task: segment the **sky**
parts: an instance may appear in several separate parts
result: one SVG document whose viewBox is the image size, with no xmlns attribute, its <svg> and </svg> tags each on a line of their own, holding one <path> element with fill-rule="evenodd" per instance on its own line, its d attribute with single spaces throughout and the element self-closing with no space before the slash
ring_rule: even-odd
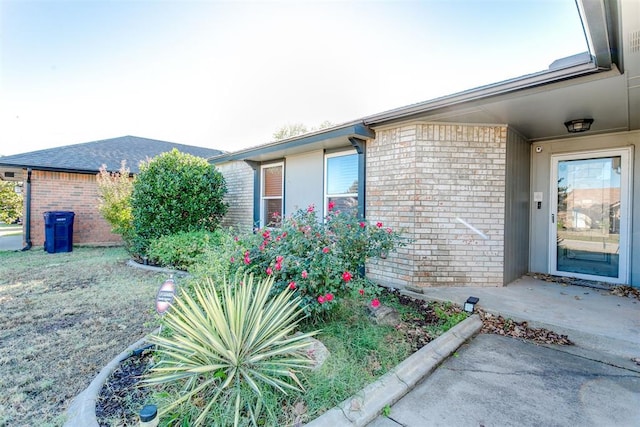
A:
<svg viewBox="0 0 640 427">
<path fill-rule="evenodd" d="M 274 133 L 285 124 L 303 123 L 310 128 L 327 121 L 338 124 L 373 114 L 547 69 L 554 60 L 589 50 L 574 0 L 434 0 L 412 1 L 246 1 L 0 0 L 0 156 L 129 135 L 231 151 L 270 142 Z"/>
</svg>

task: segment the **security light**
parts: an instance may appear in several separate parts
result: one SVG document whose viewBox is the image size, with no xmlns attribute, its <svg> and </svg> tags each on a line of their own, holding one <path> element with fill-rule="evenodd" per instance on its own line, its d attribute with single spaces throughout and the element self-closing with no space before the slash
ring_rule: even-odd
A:
<svg viewBox="0 0 640 427">
<path fill-rule="evenodd" d="M 586 118 L 584 119 L 579 119 L 568 121 L 564 123 L 569 133 L 578 133 L 588 131 L 590 130 L 591 124 L 595 121 L 592 119 Z"/>
</svg>

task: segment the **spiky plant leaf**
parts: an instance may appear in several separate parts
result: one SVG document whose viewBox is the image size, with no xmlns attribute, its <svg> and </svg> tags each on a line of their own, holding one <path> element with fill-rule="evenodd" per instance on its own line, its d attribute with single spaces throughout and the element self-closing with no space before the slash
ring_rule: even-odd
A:
<svg viewBox="0 0 640 427">
<path fill-rule="evenodd" d="M 242 280 L 217 286 L 210 279 L 196 286 L 193 298 L 186 293 L 176 298 L 172 308 L 165 316 L 165 323 L 172 333 L 169 337 L 154 336 L 150 341 L 157 345 L 161 358 L 159 363 L 143 381 L 147 385 L 180 382 L 182 389 L 180 396 L 162 409 L 163 414 L 186 402 L 204 398 L 208 402 L 195 421 L 196 425 L 204 423 L 213 405 L 234 405 L 234 426 L 245 412 L 255 425 L 256 415 L 260 413 L 260 397 L 265 387 L 271 387 L 285 394 L 289 390 L 302 390 L 302 386 L 296 374 L 301 368 L 309 368 L 312 363 L 305 351 L 309 344 L 309 340 L 316 332 L 292 335 L 304 315 L 300 298 L 292 297 L 293 293 L 287 289 L 271 298 L 273 279 L 268 279 L 254 282 L 253 276 L 245 276 Z M 249 398 L 245 390 L 252 390 L 253 395 Z"/>
</svg>

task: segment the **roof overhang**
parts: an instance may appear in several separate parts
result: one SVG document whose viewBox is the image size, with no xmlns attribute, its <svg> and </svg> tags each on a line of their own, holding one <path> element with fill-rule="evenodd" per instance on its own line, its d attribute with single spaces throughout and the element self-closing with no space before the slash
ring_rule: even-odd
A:
<svg viewBox="0 0 640 427">
<path fill-rule="evenodd" d="M 283 158 L 287 156 L 293 155 L 318 149 L 333 149 L 351 146 L 350 138 L 354 138 L 364 140 L 375 138 L 375 133 L 360 121 L 337 126 L 327 129 L 280 141 L 270 143 L 210 158 L 209 162 L 216 164 L 229 161 L 244 160 L 259 162 L 263 162 Z"/>
</svg>

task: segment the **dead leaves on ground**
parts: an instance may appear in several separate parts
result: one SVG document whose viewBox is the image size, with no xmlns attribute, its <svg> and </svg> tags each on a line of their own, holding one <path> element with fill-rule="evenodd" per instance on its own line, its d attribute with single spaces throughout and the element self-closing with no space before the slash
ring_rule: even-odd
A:
<svg viewBox="0 0 640 427">
<path fill-rule="evenodd" d="M 483 323 L 481 333 L 487 333 L 529 340 L 535 342 L 544 344 L 567 345 L 575 344 L 565 335 L 558 334 L 552 331 L 542 328 L 531 328 L 526 321 L 522 322 L 517 322 L 510 319 L 506 319 L 501 316 L 497 316 L 481 311 L 479 313 Z"/>
</svg>

